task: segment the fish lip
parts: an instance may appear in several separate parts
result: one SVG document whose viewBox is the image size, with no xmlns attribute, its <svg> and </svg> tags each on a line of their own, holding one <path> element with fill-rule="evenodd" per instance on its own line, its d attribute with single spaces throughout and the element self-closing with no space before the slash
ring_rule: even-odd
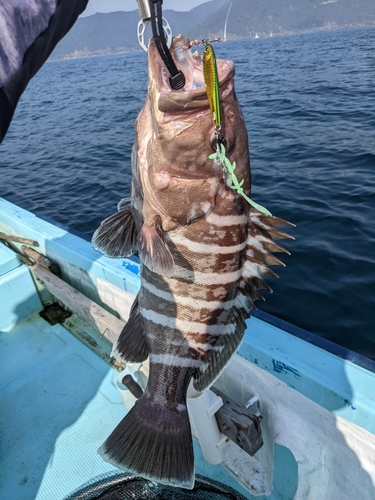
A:
<svg viewBox="0 0 375 500">
<path fill-rule="evenodd" d="M 184 86 L 181 90 L 175 90 L 171 89 L 169 81 L 169 73 L 166 66 L 161 57 L 156 46 L 153 37 L 149 42 L 148 52 L 149 62 L 149 75 L 153 80 L 154 84 L 161 96 L 164 94 L 167 99 L 173 101 L 178 100 L 180 104 L 185 100 L 189 102 L 207 96 L 205 85 L 196 89 L 192 89 L 186 90 Z M 228 81 L 233 79 L 235 72 L 234 64 L 231 60 L 216 59 L 218 72 L 219 86 L 221 87 Z M 184 72 L 184 68 L 181 67 L 175 56 L 175 50 L 180 47 L 188 47 L 190 40 L 182 35 L 179 35 L 173 38 L 172 44 L 170 51 L 177 68 Z M 195 67 L 201 71 L 203 66 L 202 57 L 195 58 Z"/>
</svg>

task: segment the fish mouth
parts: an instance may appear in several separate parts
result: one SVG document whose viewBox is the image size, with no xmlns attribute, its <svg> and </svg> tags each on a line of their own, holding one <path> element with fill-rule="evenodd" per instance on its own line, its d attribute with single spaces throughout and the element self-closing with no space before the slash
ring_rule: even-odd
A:
<svg viewBox="0 0 375 500">
<path fill-rule="evenodd" d="M 197 53 L 193 54 L 192 49 L 188 48 L 191 40 L 181 35 L 174 37 L 171 45 L 170 52 L 178 70 L 182 71 L 185 77 L 185 86 L 180 90 L 173 90 L 170 85 L 169 72 L 158 51 L 153 38 L 150 39 L 148 50 L 149 64 L 149 84 L 156 89 L 159 94 L 159 110 L 166 112 L 175 112 L 177 107 L 183 106 L 184 110 L 200 107 L 207 107 L 208 103 L 203 73 L 203 59 L 201 55 Z M 216 59 L 219 87 L 224 87 L 227 82 L 233 79 L 235 71 L 233 62 L 228 60 Z M 230 91 L 234 90 L 232 85 Z"/>
</svg>

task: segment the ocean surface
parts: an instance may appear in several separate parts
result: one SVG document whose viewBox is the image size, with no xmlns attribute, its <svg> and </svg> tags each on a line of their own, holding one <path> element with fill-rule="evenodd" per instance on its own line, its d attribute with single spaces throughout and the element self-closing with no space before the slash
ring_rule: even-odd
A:
<svg viewBox="0 0 375 500">
<path fill-rule="evenodd" d="M 287 268 L 276 268 L 281 279 L 272 281 L 273 295 L 266 293 L 266 303 L 258 303 L 259 308 L 375 360 L 375 28 L 361 29 L 229 42 L 215 45 L 217 57 L 232 59 L 236 65 L 236 90 L 245 115 L 249 138 L 253 184 L 252 198 L 268 208 L 272 213 L 297 224 L 291 232 L 296 239 L 284 244 L 293 254 L 284 258 Z M 130 165 L 131 149 L 134 138 L 134 121 L 144 102 L 147 76 L 146 54 L 140 53 L 46 63 L 30 83 L 19 105 L 7 136 L 0 148 L 0 196 L 38 214 L 42 214 L 91 235 L 103 219 L 113 213 L 119 200 L 130 194 L 131 169 Z"/>
</svg>

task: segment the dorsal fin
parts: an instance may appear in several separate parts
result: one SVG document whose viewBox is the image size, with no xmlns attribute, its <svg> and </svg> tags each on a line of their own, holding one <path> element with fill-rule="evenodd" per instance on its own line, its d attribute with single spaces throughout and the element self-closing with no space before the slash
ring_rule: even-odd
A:
<svg viewBox="0 0 375 500">
<path fill-rule="evenodd" d="M 249 318 L 249 310 L 251 306 L 250 302 L 242 293 L 242 291 L 238 290 L 237 296 L 228 319 L 227 324 L 223 326 L 224 331 L 218 338 L 213 350 L 211 350 L 205 359 L 202 367 L 198 369 L 194 376 L 194 388 L 199 391 L 203 391 L 212 385 L 225 368 L 233 354 L 239 347 L 242 341 L 246 326 L 245 319 Z"/>
<path fill-rule="evenodd" d="M 260 298 L 264 300 L 257 290 L 262 289 L 266 289 L 272 293 L 272 290 L 263 278 L 278 277 L 276 273 L 267 266 L 280 265 L 285 267 L 284 263 L 273 255 L 271 252 L 282 252 L 290 255 L 290 252 L 274 242 L 275 239 L 284 238 L 293 239 L 295 238 L 287 233 L 274 228 L 277 226 L 294 226 L 294 225 L 282 219 L 269 215 L 263 214 L 253 208 L 249 214 L 247 247 L 241 286 L 243 290 L 253 302 Z"/>
<path fill-rule="evenodd" d="M 235 300 L 230 315 L 222 333 L 215 344 L 214 348 L 205 359 L 203 367 L 198 370 L 194 376 L 194 386 L 196 390 L 202 391 L 212 385 L 222 372 L 233 354 L 240 346 L 246 327 L 245 321 L 250 315 L 250 310 L 255 308 L 254 301 L 265 299 L 260 293 L 258 289 L 266 289 L 272 293 L 272 289 L 262 278 L 269 277 L 279 277 L 267 265 L 284 265 L 281 261 L 272 255 L 270 251 L 279 251 L 289 252 L 273 242 L 274 237 L 283 237 L 294 238 L 287 234 L 274 229 L 274 225 L 292 226 L 292 224 L 272 216 L 259 216 L 258 210 L 252 210 L 249 216 L 247 245 L 242 277 L 239 283 Z"/>
</svg>

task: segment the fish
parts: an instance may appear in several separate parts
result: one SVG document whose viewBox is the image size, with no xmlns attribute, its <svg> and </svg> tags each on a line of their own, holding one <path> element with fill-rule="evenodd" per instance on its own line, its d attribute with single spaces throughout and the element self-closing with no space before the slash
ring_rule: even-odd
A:
<svg viewBox="0 0 375 500">
<path fill-rule="evenodd" d="M 167 70 L 151 38 L 148 51 L 148 90 L 145 103 L 135 123 L 135 140 L 132 152 L 132 179 L 131 198 L 120 201 L 118 212 L 104 220 L 93 236 L 92 242 L 95 249 L 112 258 L 127 257 L 137 251 L 140 259 L 140 290 L 133 303 L 128 321 L 114 346 L 113 355 L 124 362 L 140 363 L 149 358 L 150 367 L 148 383 L 143 394 L 98 450 L 103 459 L 117 467 L 156 482 L 187 489 L 194 488 L 194 460 L 192 438 L 187 406 L 187 391 L 191 383 L 197 391 L 203 391 L 211 386 L 220 375 L 241 343 L 250 311 L 255 308 L 254 302 L 263 298 L 259 289 L 272 290 L 264 279 L 277 276 L 269 265 L 285 265 L 272 254 L 278 252 L 290 253 L 274 241 L 283 238 L 294 238 L 277 227 L 293 225 L 284 220 L 258 211 L 225 183 L 222 166 L 209 158 L 216 146 L 215 131 L 204 82 L 202 56 L 191 53 L 188 39 L 180 35 L 173 38 L 171 52 L 177 67 L 185 73 L 186 83 L 182 90 L 171 90 Z M 228 159 L 237 164 L 236 173 L 241 180 L 244 192 L 250 195 L 251 182 L 248 137 L 244 119 L 234 88 L 234 62 L 216 59 L 220 90 L 221 124 Z"/>
</svg>

